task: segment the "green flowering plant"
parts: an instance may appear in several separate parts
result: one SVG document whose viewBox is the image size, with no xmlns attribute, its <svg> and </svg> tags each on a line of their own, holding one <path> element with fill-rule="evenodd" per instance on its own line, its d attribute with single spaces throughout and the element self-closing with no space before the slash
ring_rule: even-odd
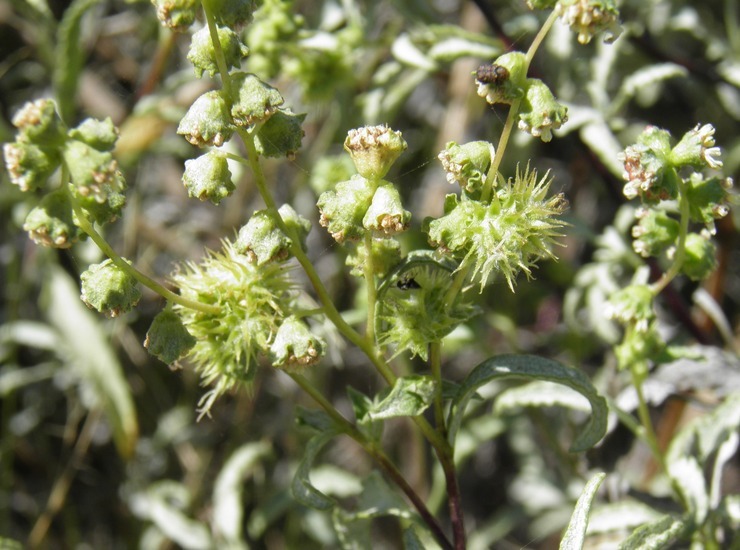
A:
<svg viewBox="0 0 740 550">
<path fill-rule="evenodd" d="M 539 51 L 557 52 L 567 40 L 602 62 L 622 31 L 616 3 L 610 0 L 528 0 L 520 5 L 547 12 L 524 52 L 494 40 L 447 24 L 373 37 L 356 2 L 325 2 L 321 27 L 284 0 L 156 0 L 153 8 L 172 42 L 181 40 L 193 87 L 173 105 L 160 97 L 153 111 L 168 111 L 167 147 L 183 156 L 180 193 L 152 211 L 177 213 L 185 196 L 199 200 L 178 227 L 205 231 L 197 212 L 221 212 L 208 221 L 233 226 L 231 236 L 218 235 L 205 251 L 176 260 L 164 284 L 143 273 L 157 262 L 143 249 L 127 260 L 111 244 L 118 229 L 133 231 L 125 205 L 147 199 L 146 169 L 131 165 L 121 148 L 121 130 L 111 118 L 75 120 L 69 96 L 27 102 L 13 118 L 14 136 L 2 147 L 9 181 L 26 202 L 16 213 L 30 239 L 81 266 L 79 296 L 85 305 L 115 320 L 115 335 L 151 319 L 143 345 L 151 355 L 180 373 L 169 375 L 174 384 L 198 384 L 199 429 L 228 415 L 231 399 L 247 396 L 228 424 L 235 433 L 256 410 L 265 432 L 229 456 L 215 483 L 213 511 L 188 517 L 195 505 L 186 487 L 175 483 L 141 484 L 159 465 L 132 475 L 122 493 L 133 514 L 153 529 L 141 541 L 209 548 L 271 544 L 265 526 L 285 514 L 287 533 L 295 516 L 321 547 L 375 547 L 373 520 L 394 517 L 404 548 L 487 548 L 510 522 L 546 521 L 563 548 L 585 548 L 590 517 L 602 519 L 615 509 L 600 503 L 596 492 L 607 474 L 599 449 L 621 423 L 651 455 L 659 481 L 644 490 L 674 499 L 670 507 L 646 506 L 619 529 L 624 549 L 690 543 L 698 547 L 721 548 L 738 524 L 737 497 L 722 494 L 718 479 L 737 446 L 738 393 L 663 444 L 649 410 L 658 372 L 683 361 L 699 362 L 703 352 L 672 336 L 665 303 L 675 284 L 699 285 L 719 268 L 718 226 L 730 219 L 732 180 L 719 172 L 724 166 L 714 125 L 702 122 L 676 140 L 669 130 L 650 125 L 638 131 L 619 112 L 641 81 L 638 77 L 607 106 L 606 75 L 594 60 L 597 79 L 578 92 L 533 63 Z M 570 216 L 558 139 L 576 129 L 604 168 L 623 177 L 622 196 L 641 205 L 622 212 L 595 242 L 594 261 L 576 274 L 568 247 L 583 228 Z M 553 335 L 521 347 L 503 312 L 525 308 L 537 290 L 537 266 L 548 276 L 575 279 L 563 308 L 572 320 L 587 318 L 611 350 L 599 376 L 589 377 L 589 351 L 553 351 Z M 495 113 L 500 125 L 481 124 L 431 146 L 410 120 L 394 116 L 406 99 L 425 117 L 426 83 L 470 55 L 485 63 L 465 67 L 465 87 L 479 112 Z M 508 497 L 522 505 L 485 525 L 467 500 L 479 484 L 481 450 L 494 443 L 518 458 L 521 467 Z M 122 454 L 143 465 L 151 449 L 136 443 L 137 428 L 129 391 L 112 391 L 102 405 Z M 273 481 L 290 470 L 292 480 L 258 504 L 247 521 L 243 479 L 262 484 L 269 455 L 287 455 Z M 76 356 L 89 369 L 85 400 L 119 376 L 105 353 Z M 70 309 L 58 270 L 47 291 L 55 312 Z M 274 429 L 268 402 L 296 417 L 301 430 Z M 420 165 L 454 187 L 412 189 Z M 549 440 L 562 480 L 548 473 L 535 442 Z M 63 32 L 79 35 L 83 5 L 77 1 Z M 557 506 L 520 496 L 534 486 L 555 495 Z M 539 296 L 536 322 L 548 329 L 548 300 Z M 30 544 L 37 547 L 49 522 L 41 522 Z M 359 95 L 351 110 L 328 105 Z M 407 472 L 409 456 L 421 465 L 416 479 Z M 482 2 L 476 2 L 494 29 L 497 21 Z M 303 184 L 285 184 L 292 169 Z M 182 462 L 194 462 L 189 449 L 181 448 Z M 343 154 L 323 154 L 329 141 Z M 129 189 L 123 173 L 139 174 Z M 62 335 L 75 333 L 56 318 Z M 516 20 L 522 29 L 538 15 Z M 138 249 L 123 241 L 127 257 Z M 566 409 L 557 419 L 547 408 Z M 411 437 L 397 437 L 400 423 Z M 142 370 L 132 387 L 151 374 Z M 596 107 L 578 104 L 588 95 Z M 596 346 L 589 334 L 580 345 Z"/>
</svg>

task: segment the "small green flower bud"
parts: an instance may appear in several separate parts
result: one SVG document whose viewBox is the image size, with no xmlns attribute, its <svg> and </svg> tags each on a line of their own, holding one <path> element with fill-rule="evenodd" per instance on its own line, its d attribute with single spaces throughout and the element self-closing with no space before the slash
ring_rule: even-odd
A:
<svg viewBox="0 0 740 550">
<path fill-rule="evenodd" d="M 274 218 L 265 209 L 254 213 L 246 225 L 240 229 L 234 248 L 238 253 L 246 255 L 250 261 L 260 265 L 270 262 L 287 260 L 290 256 L 291 239 L 280 230 Z M 292 207 L 286 204 L 279 209 L 279 213 L 288 227 L 296 233 L 301 241 L 301 246 L 305 249 L 305 239 L 311 227 L 310 221 L 298 215 Z"/>
<path fill-rule="evenodd" d="M 438 158 L 441 162 L 446 173 L 447 181 L 451 184 L 457 184 L 468 193 L 479 191 L 485 181 L 487 173 L 494 155 L 494 148 L 490 143 L 483 141 L 476 141 L 459 145 L 454 142 L 448 142 L 445 149 L 439 153 Z"/>
<path fill-rule="evenodd" d="M 263 156 L 277 158 L 282 157 L 293 158 L 300 147 L 304 132 L 301 126 L 307 114 L 295 114 L 288 109 L 278 109 L 259 129 L 256 135 L 255 142 L 258 153 Z"/>
<path fill-rule="evenodd" d="M 102 204 L 107 201 L 107 194 L 110 190 L 119 191 L 118 187 L 122 181 L 118 172 L 118 165 L 109 152 L 100 151 L 80 141 L 74 140 L 68 140 L 62 152 L 63 159 L 68 169 L 77 194 L 85 199 L 89 197 Z"/>
<path fill-rule="evenodd" d="M 688 180 L 687 199 L 689 203 L 690 215 L 692 221 L 705 224 L 711 233 L 715 233 L 714 220 L 726 216 L 729 212 L 729 204 L 730 197 L 728 191 L 733 185 L 731 178 L 723 178 L 713 177 L 706 180 L 700 173 L 692 173 Z"/>
<path fill-rule="evenodd" d="M 521 52 L 509 52 L 497 58 L 489 69 L 476 71 L 477 95 L 485 98 L 488 103 L 493 105 L 498 103 L 511 104 L 516 100 L 522 98 L 526 82 L 526 56 Z"/>
<path fill-rule="evenodd" d="M 80 229 L 75 225 L 71 202 L 68 194 L 65 189 L 59 189 L 46 194 L 37 206 L 28 213 L 24 224 L 23 229 L 29 233 L 29 237 L 37 244 L 55 248 L 69 248 L 80 236 Z"/>
<path fill-rule="evenodd" d="M 655 312 L 653 308 L 653 293 L 650 287 L 646 285 L 634 284 L 621 289 L 610 297 L 606 315 L 616 320 L 624 325 L 631 325 L 639 332 L 643 333 L 647 332 L 650 324 L 655 318 Z"/>
<path fill-rule="evenodd" d="M 552 130 L 558 129 L 568 120 L 567 113 L 567 107 L 558 103 L 547 85 L 537 79 L 527 79 L 526 93 L 520 109 L 518 128 L 536 137 L 540 137 L 543 142 L 549 142 L 552 138 Z"/>
<path fill-rule="evenodd" d="M 411 213 L 403 208 L 400 195 L 397 189 L 390 182 L 379 185 L 374 194 L 370 206 L 367 210 L 363 219 L 363 227 L 369 231 L 388 236 L 405 231 L 409 225 L 411 217 Z"/>
<path fill-rule="evenodd" d="M 582 44 L 589 43 L 593 36 L 602 31 L 607 33 L 605 42 L 613 42 L 621 33 L 621 28 L 619 24 L 619 11 L 614 0 L 560 0 L 557 4 L 556 8 L 561 18 L 573 31 L 578 33 L 578 41 Z"/>
<path fill-rule="evenodd" d="M 372 260 L 373 271 L 376 276 L 383 277 L 401 262 L 402 258 L 400 244 L 396 239 L 380 238 L 373 238 L 370 252 Z M 368 252 L 364 240 L 358 242 L 356 247 L 348 254 L 346 262 L 351 269 L 350 273 L 354 276 L 363 277 L 365 274 L 364 268 L 368 260 Z"/>
<path fill-rule="evenodd" d="M 656 321 L 651 321 L 647 327 L 641 331 L 628 327 L 622 342 L 614 348 L 619 370 L 630 370 L 639 380 L 643 381 L 649 373 L 649 362 L 655 360 L 665 348 L 665 343 L 658 332 Z"/>
<path fill-rule="evenodd" d="M 238 28 L 250 22 L 255 9 L 253 0 L 211 0 L 210 5 L 216 17 L 223 25 L 233 28 Z"/>
<path fill-rule="evenodd" d="M 633 243 L 634 250 L 643 257 L 657 256 L 675 244 L 680 228 L 678 221 L 670 217 L 663 211 L 651 209 L 640 209 L 638 212 L 639 223 L 632 228 L 632 236 L 636 239 Z"/>
<path fill-rule="evenodd" d="M 34 190 L 43 186 L 60 164 L 60 160 L 55 149 L 39 147 L 31 143 L 17 141 L 12 143 L 6 143 L 3 147 L 4 158 L 11 182 L 19 187 L 23 192 Z"/>
<path fill-rule="evenodd" d="M 75 128 L 71 129 L 68 133 L 69 137 L 73 139 L 84 143 L 99 151 L 104 152 L 112 151 L 118 138 L 119 132 L 109 116 L 103 121 L 91 118 L 87 118 Z"/>
<path fill-rule="evenodd" d="M 380 180 L 387 174 L 391 166 L 406 149 L 407 145 L 400 132 L 394 131 L 384 124 L 379 126 L 367 126 L 356 129 L 350 130 L 344 143 L 344 147 L 351 157 L 359 174 L 370 180 Z"/>
<path fill-rule="evenodd" d="M 115 317 L 130 310 L 137 304 L 141 297 L 137 281 L 127 272 L 118 267 L 112 260 L 108 259 L 99 264 L 91 265 L 81 276 L 82 300 L 89 308 L 94 309 L 110 317 Z"/>
<path fill-rule="evenodd" d="M 232 83 L 236 91 L 236 99 L 231 108 L 231 114 L 236 125 L 245 127 L 259 122 L 263 122 L 271 116 L 284 101 L 279 91 L 261 80 L 255 74 L 245 73 L 234 73 Z"/>
<path fill-rule="evenodd" d="M 636 144 L 628 147 L 617 157 L 625 166 L 623 177 L 627 182 L 624 187 L 623 193 L 629 200 L 639 195 L 644 199 L 650 201 L 668 200 L 677 196 L 678 190 L 677 183 L 675 179 L 675 171 L 667 170 L 667 159 L 670 153 L 670 134 L 666 131 L 649 125 L 639 136 Z M 665 178 L 666 172 L 672 172 L 671 176 Z"/>
<path fill-rule="evenodd" d="M 699 168 L 705 165 L 713 169 L 717 169 L 721 168 L 723 164 L 719 159 L 721 152 L 720 148 L 715 146 L 714 136 L 715 130 L 713 126 L 709 124 L 703 125 L 698 124 L 695 128 L 686 133 L 681 140 L 673 149 L 670 154 L 669 158 L 672 164 L 677 167 L 688 166 Z"/>
<path fill-rule="evenodd" d="M 375 189 L 371 182 L 359 175 L 355 175 L 350 180 L 338 183 L 334 190 L 325 192 L 320 196 L 317 205 L 321 211 L 320 224 L 325 227 L 336 241 L 342 244 L 346 239 L 353 240 L 361 238 L 364 234 L 363 219 L 372 201 Z"/>
<path fill-rule="evenodd" d="M 686 238 L 685 247 L 685 255 L 684 260 L 681 266 L 681 272 L 687 276 L 692 280 L 697 281 L 702 280 L 709 276 L 716 268 L 717 263 L 716 256 L 716 247 L 710 239 L 708 233 L 703 231 L 701 234 L 693 233 L 689 233 Z"/>
<path fill-rule="evenodd" d="M 176 32 L 184 32 L 192 25 L 195 20 L 197 10 L 200 4 L 198 0 L 151 0 L 156 9 L 156 14 L 161 23 Z"/>
<path fill-rule="evenodd" d="M 197 198 L 202 201 L 208 200 L 217 205 L 224 198 L 231 195 L 235 188 L 225 155 L 217 150 L 212 150 L 194 159 L 185 161 L 185 171 L 183 175 L 183 182 L 190 197 Z"/>
<path fill-rule="evenodd" d="M 202 77 L 203 72 L 208 72 L 212 78 L 218 71 L 213 44 L 208 26 L 204 26 L 192 36 L 191 43 L 187 58 L 193 65 L 195 73 L 198 78 Z M 227 69 L 240 67 L 242 59 L 248 56 L 249 50 L 240 40 L 237 34 L 228 27 L 218 27 L 217 32 L 226 63 Z"/>
<path fill-rule="evenodd" d="M 178 126 L 177 133 L 184 136 L 187 141 L 198 147 L 211 146 L 220 147 L 233 135 L 234 129 L 231 118 L 229 105 L 220 91 L 210 91 L 200 96 L 189 109 Z"/>
<path fill-rule="evenodd" d="M 16 114 L 12 120 L 13 125 L 20 130 L 19 141 L 30 142 L 42 146 L 46 145 L 55 147 L 59 147 L 64 143 L 65 137 L 64 125 L 56 111 L 55 103 L 49 99 L 41 99 L 26 103 Z"/>
<path fill-rule="evenodd" d="M 306 323 L 294 316 L 289 316 L 282 323 L 270 348 L 273 359 L 273 366 L 290 371 L 295 371 L 316 364 L 325 353 L 326 344 L 323 339 L 311 333 Z"/>
<path fill-rule="evenodd" d="M 193 348 L 196 342 L 195 338 L 188 332 L 178 315 L 171 310 L 167 309 L 158 314 L 153 320 L 143 345 L 149 353 L 169 365 L 173 365 L 189 351 Z"/>
</svg>

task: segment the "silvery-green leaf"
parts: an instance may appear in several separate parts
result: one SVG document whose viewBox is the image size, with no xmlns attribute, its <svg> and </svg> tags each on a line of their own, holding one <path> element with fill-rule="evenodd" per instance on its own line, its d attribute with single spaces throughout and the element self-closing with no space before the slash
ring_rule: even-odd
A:
<svg viewBox="0 0 740 550">
<path fill-rule="evenodd" d="M 642 526 L 637 529 L 619 546 L 619 550 L 662 550 L 670 547 L 673 542 L 679 538 L 688 526 L 685 520 L 666 515 L 657 520 Z"/>
<path fill-rule="evenodd" d="M 584 488 L 582 493 L 577 502 L 572 516 L 568 526 L 560 544 L 560 550 L 580 550 L 583 546 L 589 521 L 589 515 L 593 501 L 600 486 L 606 476 L 606 473 L 599 473 L 590 479 Z"/>
<path fill-rule="evenodd" d="M 416 416 L 422 414 L 432 403 L 436 384 L 431 377 L 418 375 L 397 378 L 396 382 L 388 395 L 368 412 L 368 419 L 382 419 L 403 416 Z"/>
</svg>

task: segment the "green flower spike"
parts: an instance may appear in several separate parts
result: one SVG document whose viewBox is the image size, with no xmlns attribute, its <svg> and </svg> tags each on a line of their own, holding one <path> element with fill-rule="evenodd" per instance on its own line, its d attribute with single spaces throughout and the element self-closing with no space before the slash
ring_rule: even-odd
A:
<svg viewBox="0 0 740 550">
<path fill-rule="evenodd" d="M 558 129 L 568 120 L 566 107 L 558 103 L 549 88 L 541 81 L 537 79 L 527 79 L 526 94 L 521 106 L 518 125 L 519 129 L 539 138 L 544 142 L 549 142 L 552 138 L 552 131 Z"/>
<path fill-rule="evenodd" d="M 178 315 L 168 308 L 158 314 L 154 319 L 148 331 L 143 345 L 149 353 L 169 365 L 173 365 L 181 358 L 192 349 L 196 342 L 195 338 L 187 331 Z"/>
<path fill-rule="evenodd" d="M 29 233 L 29 237 L 37 244 L 54 248 L 68 248 L 77 241 L 81 233 L 75 223 L 69 195 L 65 189 L 59 189 L 46 194 L 38 205 L 29 212 L 24 223 L 23 229 Z"/>
<path fill-rule="evenodd" d="M 184 298 L 218 307 L 218 313 L 206 313 L 175 304 L 172 308 L 196 342 L 186 356 L 202 378 L 203 384 L 214 386 L 201 400 L 201 413 L 207 414 L 215 399 L 239 383 L 248 384 L 253 378 L 259 357 L 267 354 L 282 321 L 293 307 L 293 286 L 283 265 L 276 262 L 258 266 L 236 251 L 231 243 L 225 242 L 220 252 L 211 252 L 198 264 L 188 263 L 171 277 Z"/>
<path fill-rule="evenodd" d="M 236 98 L 231 108 L 231 114 L 236 125 L 245 127 L 268 119 L 285 101 L 279 91 L 261 80 L 255 74 L 245 73 L 234 73 L 232 83 L 236 92 Z"/>
<path fill-rule="evenodd" d="M 61 163 L 55 148 L 40 148 L 35 144 L 18 141 L 4 144 L 3 150 L 6 166 L 11 182 L 25 192 L 41 188 Z"/>
<path fill-rule="evenodd" d="M 561 193 L 551 197 L 547 196 L 551 181 L 547 174 L 539 180 L 536 171 L 527 169 L 523 172 L 518 170 L 515 179 L 498 188 L 490 204 L 486 205 L 476 201 L 459 200 L 453 195 L 448 196 L 445 202 L 446 215 L 427 224 L 430 243 L 474 266 L 472 276 L 478 279 L 482 290 L 492 274 L 502 273 L 513 292 L 515 277 L 519 271 L 524 271 L 527 276 L 531 275 L 531 268 L 540 258 L 554 258 L 551 248 L 565 223 L 557 218 L 565 210 L 567 203 Z"/>
<path fill-rule="evenodd" d="M 156 14 L 161 23 L 176 32 L 184 32 L 192 25 L 195 20 L 197 10 L 200 5 L 199 0 L 151 0 L 156 9 Z"/>
<path fill-rule="evenodd" d="M 250 262 L 255 262 L 258 266 L 270 262 L 286 261 L 290 256 L 291 239 L 280 230 L 273 216 L 269 214 L 267 210 L 262 210 L 254 213 L 246 225 L 240 229 L 237 240 L 234 245 L 234 249 L 239 253 L 247 256 Z M 305 249 L 305 240 L 311 228 L 310 221 L 298 215 L 290 205 L 286 204 L 279 209 L 278 213 L 287 225 L 299 238 L 302 248 Z"/>
<path fill-rule="evenodd" d="M 230 195 L 235 188 L 225 155 L 216 150 L 212 150 L 198 158 L 185 161 L 185 171 L 183 175 L 183 182 L 190 197 L 197 198 L 202 201 L 209 200 L 214 204 L 219 204 L 222 199 Z"/>
<path fill-rule="evenodd" d="M 363 227 L 369 231 L 381 234 L 384 236 L 390 236 L 404 231 L 408 228 L 411 217 L 411 213 L 403 209 L 400 194 L 393 184 L 386 183 L 378 186 L 373 196 L 371 204 L 367 210 L 363 219 Z"/>
<path fill-rule="evenodd" d="M 325 353 L 326 343 L 319 337 L 311 333 L 306 323 L 294 316 L 290 316 L 283 321 L 270 348 L 270 352 L 273 359 L 273 366 L 289 371 L 299 371 L 306 367 L 316 364 Z"/>
<path fill-rule="evenodd" d="M 69 137 L 75 140 L 82 142 L 99 151 L 104 152 L 109 152 L 113 150 L 120 133 L 109 117 L 102 121 L 91 118 L 87 118 L 75 128 L 71 129 L 68 133 Z"/>
<path fill-rule="evenodd" d="M 211 77 L 215 76 L 218 70 L 214 48 L 209 29 L 206 25 L 192 36 L 191 43 L 187 58 L 194 66 L 195 73 L 198 78 L 202 77 L 203 72 L 208 72 Z M 217 32 L 226 63 L 227 69 L 240 67 L 242 59 L 248 56 L 249 50 L 240 40 L 237 34 L 228 27 L 218 27 Z"/>
<path fill-rule="evenodd" d="M 64 125 L 56 111 L 55 103 L 49 99 L 41 99 L 26 103 L 16 114 L 12 120 L 13 125 L 19 130 L 19 141 L 34 143 L 36 145 L 58 147 L 64 143 L 65 137 Z"/>
<path fill-rule="evenodd" d="M 130 310 L 137 304 L 141 297 L 137 282 L 128 272 L 123 271 L 109 259 L 99 264 L 91 265 L 86 271 L 81 274 L 82 301 L 89 307 L 110 317 L 115 317 Z"/>
<path fill-rule="evenodd" d="M 189 109 L 178 126 L 177 133 L 184 136 L 187 141 L 198 147 L 211 146 L 220 147 L 231 137 L 235 129 L 232 123 L 229 105 L 220 91 L 210 91 L 200 96 Z"/>
<path fill-rule="evenodd" d="M 255 143 L 258 153 L 263 156 L 275 158 L 284 157 L 292 159 L 300 148 L 304 132 L 301 126 L 307 114 L 295 114 L 288 109 L 278 109 L 259 129 L 256 135 Z"/>
<path fill-rule="evenodd" d="M 339 243 L 349 240 L 357 240 L 364 235 L 363 219 L 372 201 L 375 189 L 371 182 L 359 175 L 355 175 L 350 180 L 337 184 L 334 190 L 324 192 L 319 198 L 317 205 L 321 211 L 320 224 L 327 228 L 332 237 Z"/>
<path fill-rule="evenodd" d="M 368 179 L 374 181 L 382 179 L 388 172 L 392 165 L 407 148 L 407 143 L 403 138 L 401 132 L 391 130 L 388 126 L 382 125 L 378 126 L 368 126 L 350 130 L 344 143 L 344 147 L 351 157 L 359 174 Z"/>
<path fill-rule="evenodd" d="M 598 33 L 602 31 L 606 33 L 605 42 L 613 42 L 620 35 L 622 30 L 619 24 L 619 11 L 614 0 L 560 0 L 555 7 L 561 18 L 572 30 L 578 34 L 578 43 L 587 44 Z"/>
<path fill-rule="evenodd" d="M 454 142 L 448 142 L 445 149 L 439 153 L 438 158 L 441 162 L 446 175 L 447 181 L 451 184 L 459 184 L 462 189 L 468 193 L 473 193 L 480 190 L 485 180 L 491 161 L 494 156 L 494 148 L 490 143 L 483 141 L 476 141 L 459 145 Z"/>
</svg>

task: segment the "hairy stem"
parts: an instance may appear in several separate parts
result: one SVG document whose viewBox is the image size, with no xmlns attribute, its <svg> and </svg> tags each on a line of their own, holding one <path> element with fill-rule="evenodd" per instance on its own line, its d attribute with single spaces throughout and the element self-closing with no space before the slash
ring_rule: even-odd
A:
<svg viewBox="0 0 740 550">
<path fill-rule="evenodd" d="M 366 252 L 364 266 L 364 276 L 366 285 L 367 297 L 367 310 L 366 339 L 370 342 L 375 342 L 375 314 L 377 294 L 376 290 L 374 269 L 372 251 L 372 232 L 366 231 L 364 238 L 364 244 Z"/>
<path fill-rule="evenodd" d="M 675 177 L 678 183 L 679 195 L 679 210 L 680 214 L 679 225 L 679 232 L 675 252 L 672 263 L 668 270 L 651 287 L 652 293 L 656 296 L 666 288 L 670 283 L 680 272 L 686 257 L 686 242 L 690 218 L 690 204 L 687 195 L 687 185 L 681 178 Z"/>
</svg>

